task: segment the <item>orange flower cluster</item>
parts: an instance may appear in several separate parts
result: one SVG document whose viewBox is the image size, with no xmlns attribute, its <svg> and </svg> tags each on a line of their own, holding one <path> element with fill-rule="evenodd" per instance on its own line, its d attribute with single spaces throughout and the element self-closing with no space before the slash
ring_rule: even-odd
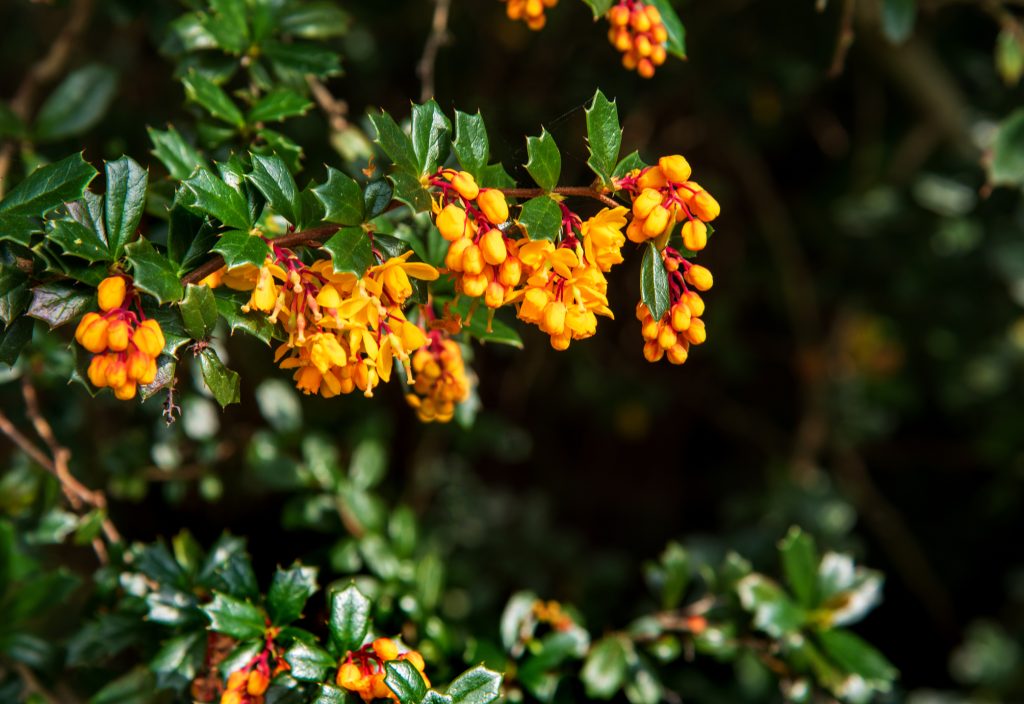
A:
<svg viewBox="0 0 1024 704">
<path fill-rule="evenodd" d="M 506 4 L 506 12 L 508 17 L 513 20 L 522 20 L 533 30 L 541 30 L 546 24 L 545 8 L 554 8 L 559 0 L 504 0 Z"/>
<path fill-rule="evenodd" d="M 430 682 L 425 673 L 425 664 L 420 652 L 409 650 L 400 653 L 398 646 L 391 638 L 377 638 L 373 643 L 349 653 L 340 666 L 336 678 L 337 685 L 349 691 L 357 693 L 366 703 L 376 699 L 390 699 L 398 702 L 398 697 L 386 685 L 384 663 L 389 661 L 406 660 L 413 664 L 422 677 L 427 687 L 430 687 Z"/>
<path fill-rule="evenodd" d="M 428 333 L 429 343 L 416 351 L 412 358 L 412 365 L 416 380 L 411 387 L 412 392 L 407 395 L 407 401 L 415 409 L 420 420 L 426 422 L 448 422 L 453 417 L 456 405 L 469 398 L 471 387 L 460 346 L 438 329 Z"/>
<path fill-rule="evenodd" d="M 556 631 L 568 631 L 575 625 L 573 619 L 563 608 L 561 604 L 557 601 L 550 600 L 546 602 L 539 599 L 533 603 L 532 611 L 534 616 L 538 622 L 548 624 Z"/>
<path fill-rule="evenodd" d="M 701 317 L 705 309 L 703 299 L 688 286 L 703 292 L 711 288 L 713 282 L 710 272 L 704 267 L 690 263 L 671 247 L 666 247 L 662 253 L 663 261 L 670 278 L 670 306 L 660 320 L 655 319 L 645 304 L 639 303 L 636 310 L 636 317 L 641 323 L 641 333 L 645 342 L 643 353 L 648 361 L 654 363 L 665 357 L 674 365 L 681 365 L 687 360 L 690 346 L 702 344 L 706 339 L 706 327 Z"/>
<path fill-rule="evenodd" d="M 272 679 L 282 672 L 289 670 L 289 666 L 283 658 L 271 636 L 276 636 L 276 628 L 272 633 L 268 633 L 268 638 L 264 649 L 250 660 L 245 666 L 231 673 L 228 678 L 225 689 L 220 698 L 220 704 L 264 704 L 264 695 L 268 688 Z M 271 659 L 276 664 L 271 668 Z"/>
<path fill-rule="evenodd" d="M 155 320 L 145 318 L 138 295 L 127 276 L 117 275 L 103 279 L 98 288 L 98 302 L 101 313 L 89 312 L 82 318 L 75 332 L 75 341 L 94 355 L 89 365 L 87 375 L 91 383 L 98 388 L 110 387 L 118 399 L 129 400 L 135 397 L 138 385 L 150 384 L 155 380 L 157 372 L 156 359 L 164 350 L 165 340 L 160 324 Z M 133 303 L 137 312 L 128 310 Z"/>
<path fill-rule="evenodd" d="M 718 202 L 696 182 L 690 180 L 691 168 L 685 158 L 679 155 L 661 157 L 657 166 L 635 170 L 616 182 L 618 187 L 629 192 L 632 197 L 633 219 L 625 233 L 632 242 L 640 243 L 665 237 L 678 221 L 683 223 L 681 233 L 685 247 L 695 253 L 706 247 L 708 231 L 707 224 L 719 216 L 720 208 Z"/>
<path fill-rule="evenodd" d="M 410 355 L 427 341 L 425 331 L 407 319 L 402 309 L 413 292 L 411 278 L 434 281 L 438 276 L 437 270 L 423 262 L 410 262 L 411 251 L 369 268 L 363 276 L 334 272 L 331 261 L 321 259 L 308 266 L 291 251 L 278 247 L 271 240 L 272 253 L 259 268 L 247 265 L 222 274 L 222 282 L 232 288 L 253 291 L 243 312 L 258 311 L 266 314 L 271 322 L 282 326 L 287 337 L 276 352 L 275 359 L 283 369 L 293 369 L 296 387 L 305 393 L 331 397 L 358 389 L 369 398 L 378 384 L 390 380 L 395 360 L 405 363 L 409 382 L 412 383 Z"/>
<path fill-rule="evenodd" d="M 639 75 L 645 78 L 653 77 L 656 67 L 662 65 L 667 57 L 666 42 L 668 38 L 668 33 L 657 8 L 638 0 L 622 0 L 608 11 L 607 18 L 611 26 L 608 37 L 613 46 L 623 54 L 622 63 L 628 70 L 636 70 Z"/>
</svg>

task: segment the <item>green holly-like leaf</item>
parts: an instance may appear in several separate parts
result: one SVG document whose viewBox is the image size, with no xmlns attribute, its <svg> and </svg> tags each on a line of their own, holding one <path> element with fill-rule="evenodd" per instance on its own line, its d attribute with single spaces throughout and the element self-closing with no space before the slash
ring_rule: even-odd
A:
<svg viewBox="0 0 1024 704">
<path fill-rule="evenodd" d="M 649 242 L 645 249 L 641 266 L 641 298 L 655 320 L 660 320 L 669 307 L 670 301 L 669 279 L 660 254 L 653 243 Z"/>
<path fill-rule="evenodd" d="M 385 662 L 385 684 L 397 697 L 399 704 L 420 704 L 426 694 L 428 688 L 422 676 L 412 663 L 406 660 Z"/>
<path fill-rule="evenodd" d="M 9 366 L 13 366 L 25 345 L 32 339 L 34 324 L 31 318 L 27 316 L 21 316 L 6 326 L 0 334 L 0 362 Z"/>
<path fill-rule="evenodd" d="M 193 269 L 206 259 L 217 240 L 216 230 L 205 219 L 192 213 L 182 205 L 176 205 L 171 208 L 168 219 L 167 250 L 169 258 L 178 265 L 180 274 Z"/>
<path fill-rule="evenodd" d="M 142 216 L 146 200 L 146 190 L 148 182 L 148 172 L 127 156 L 106 163 L 106 193 L 104 198 L 106 231 L 112 258 L 116 260 L 121 256 L 125 245 L 134 235 Z"/>
<path fill-rule="evenodd" d="M 265 622 L 262 610 L 247 601 L 242 600 L 217 592 L 210 603 L 204 605 L 200 607 L 210 620 L 210 626 L 213 631 L 227 635 L 240 640 L 259 638 L 263 635 L 265 628 Z"/>
<path fill-rule="evenodd" d="M 483 118 L 480 113 L 470 115 L 456 110 L 455 131 L 456 135 L 453 146 L 457 158 L 462 169 L 472 174 L 478 182 L 482 181 L 482 173 L 487 164 L 489 157 L 489 141 Z"/>
<path fill-rule="evenodd" d="M 178 302 L 184 294 L 184 289 L 178 277 L 177 267 L 163 254 L 157 251 L 147 239 L 141 239 L 126 246 L 127 258 L 132 267 L 132 271 L 135 287 L 153 296 L 161 303 Z"/>
<path fill-rule="evenodd" d="M 614 0 L 583 0 L 591 9 L 595 20 L 598 20 L 606 14 L 613 4 Z"/>
<path fill-rule="evenodd" d="M 253 105 L 248 114 L 247 119 L 248 123 L 281 121 L 287 118 L 305 114 L 313 105 L 307 98 L 289 89 L 277 89 L 264 96 Z"/>
<path fill-rule="evenodd" d="M 447 157 L 450 146 L 451 123 L 432 98 L 424 104 L 412 106 L 411 135 L 413 148 L 420 176 L 434 172 Z"/>
<path fill-rule="evenodd" d="M 340 72 L 340 57 L 335 52 L 316 44 L 301 42 L 295 42 L 287 43 L 269 40 L 263 43 L 263 50 L 266 57 L 270 59 L 278 73 L 290 73 L 305 74 L 309 73 L 322 77 Z"/>
<path fill-rule="evenodd" d="M 793 526 L 779 545 L 779 549 L 787 582 L 800 604 L 806 608 L 813 608 L 817 603 L 817 587 L 819 558 L 814 541 L 810 536 L 802 532 L 800 528 Z"/>
<path fill-rule="evenodd" d="M 365 209 L 362 190 L 356 181 L 337 169 L 329 166 L 327 182 L 312 189 L 315 196 L 323 205 L 325 212 L 323 217 L 326 221 L 349 226 L 358 225 L 363 222 Z"/>
<path fill-rule="evenodd" d="M 281 158 L 275 155 L 265 156 L 252 154 L 253 170 L 245 177 L 250 181 L 263 193 L 270 207 L 289 222 L 293 224 L 298 223 L 298 214 L 300 207 L 298 188 L 290 171 Z"/>
<path fill-rule="evenodd" d="M 238 373 L 227 368 L 219 358 L 215 350 L 210 347 L 205 347 L 199 355 L 201 373 L 204 381 L 218 403 L 223 407 L 240 401 L 240 379 Z"/>
<path fill-rule="evenodd" d="M 544 128 L 540 137 L 527 137 L 528 160 L 526 164 L 526 169 L 541 188 L 547 191 L 551 191 L 557 186 L 561 169 L 561 156 L 554 139 Z"/>
<path fill-rule="evenodd" d="M 332 652 L 339 656 L 359 648 L 369 630 L 371 609 L 372 603 L 353 584 L 331 595 L 328 625 Z"/>
<path fill-rule="evenodd" d="M 331 254 L 335 273 L 348 272 L 362 276 L 374 261 L 374 257 L 371 244 L 366 232 L 358 227 L 343 227 L 324 244 L 323 248 Z"/>
<path fill-rule="evenodd" d="M 28 275 L 14 267 L 0 266 L 0 320 L 6 325 L 23 313 L 32 297 L 28 287 Z"/>
<path fill-rule="evenodd" d="M 107 243 L 96 230 L 87 227 L 75 220 L 68 218 L 49 222 L 46 236 L 49 241 L 57 242 L 66 254 L 80 258 L 91 263 L 110 261 L 112 257 Z"/>
<path fill-rule="evenodd" d="M 247 17 L 250 13 L 249 8 L 245 0 L 210 0 L 209 4 L 212 14 L 204 14 L 201 21 L 206 29 L 215 39 L 218 46 L 226 51 L 236 55 L 243 53 L 248 47 L 250 39 Z"/>
<path fill-rule="evenodd" d="M 201 340 L 208 338 L 212 333 L 218 317 L 218 312 L 216 303 L 213 293 L 209 287 L 203 285 L 187 284 L 185 295 L 178 305 L 185 331 L 194 339 Z"/>
<path fill-rule="evenodd" d="M 169 677 L 181 677 L 188 681 L 194 679 L 202 665 L 206 650 L 207 642 L 202 632 L 192 632 L 173 637 L 163 643 L 161 648 L 149 663 L 149 667 L 158 675 L 163 675 Z"/>
<path fill-rule="evenodd" d="M 479 665 L 465 672 L 454 680 L 448 688 L 447 693 L 454 704 L 489 704 L 497 699 L 501 694 L 502 675 Z"/>
<path fill-rule="evenodd" d="M 327 679 L 327 675 L 330 670 L 338 666 L 337 660 L 329 653 L 316 645 L 298 641 L 286 651 L 284 658 L 291 668 L 290 674 L 298 680 L 303 681 L 318 682 Z"/>
<path fill-rule="evenodd" d="M 186 141 L 182 136 L 172 125 L 165 131 L 148 128 L 148 134 L 154 147 L 151 153 L 161 161 L 172 177 L 178 180 L 185 180 L 198 165 L 205 167 L 207 163 L 200 152 Z"/>
<path fill-rule="evenodd" d="M 279 132 L 268 129 L 258 129 L 257 134 L 266 144 L 251 147 L 255 153 L 270 154 L 276 154 L 284 160 L 290 170 L 294 172 L 300 169 L 303 156 L 303 150 L 297 143 Z"/>
<path fill-rule="evenodd" d="M 648 165 L 640 158 L 638 151 L 634 151 L 621 159 L 615 168 L 612 174 L 613 179 L 621 178 L 634 169 L 642 169 Z"/>
<path fill-rule="evenodd" d="M 308 39 L 321 40 L 344 35 L 347 31 L 350 20 L 349 14 L 331 2 L 322 1 L 306 3 L 300 5 L 286 6 L 278 17 L 279 26 L 282 32 Z"/>
<path fill-rule="evenodd" d="M 545 195 L 534 198 L 528 201 L 523 205 L 517 221 L 525 230 L 530 239 L 538 239 L 555 240 L 562 232 L 562 212 L 557 202 Z"/>
<path fill-rule="evenodd" d="M 588 146 L 590 154 L 587 164 L 608 188 L 612 186 L 612 174 L 615 169 L 621 145 L 622 134 L 615 101 L 609 101 L 599 89 L 586 111 L 586 119 L 588 134 Z"/>
<path fill-rule="evenodd" d="M 28 308 L 27 314 L 45 322 L 53 329 L 77 319 L 85 312 L 95 299 L 94 295 L 74 288 L 66 284 L 54 282 L 37 286 L 32 289 L 32 300 Z"/>
<path fill-rule="evenodd" d="M 396 167 L 417 176 L 419 175 L 417 159 L 411 139 L 387 112 L 382 111 L 381 113 L 370 113 L 369 118 L 377 133 L 376 141 Z"/>
<path fill-rule="evenodd" d="M 258 339 L 269 346 L 276 329 L 275 325 L 269 321 L 266 315 L 253 313 L 249 314 L 241 312 L 241 306 L 250 298 L 248 293 L 219 289 L 215 293 L 216 305 L 220 315 L 228 325 L 231 332 L 240 331 Z"/>
<path fill-rule="evenodd" d="M 368 183 L 364 191 L 364 202 L 365 220 L 368 222 L 385 212 L 390 205 L 393 198 L 393 188 L 391 182 L 385 179 L 381 179 Z"/>
<path fill-rule="evenodd" d="M 589 652 L 580 675 L 588 698 L 608 700 L 612 698 L 624 684 L 628 670 L 626 649 L 620 636 L 608 636 L 594 645 Z"/>
<path fill-rule="evenodd" d="M 281 568 L 275 573 L 267 595 L 267 609 L 273 624 L 279 626 L 286 625 L 299 618 L 307 601 L 317 589 L 317 568 L 296 565 L 286 570 Z"/>
<path fill-rule="evenodd" d="M 0 240 L 11 240 L 27 246 L 33 233 L 40 232 L 41 228 L 37 218 L 64 203 L 80 199 L 85 189 L 98 172 L 79 153 L 54 163 L 39 167 L 6 194 L 0 204 Z"/>
<path fill-rule="evenodd" d="M 115 97 L 117 88 L 117 75 L 111 68 L 96 64 L 89 64 L 73 71 L 60 83 L 43 104 L 35 120 L 34 131 L 36 140 L 41 142 L 54 141 L 81 134 L 93 127 L 101 120 Z"/>
<path fill-rule="evenodd" d="M 245 124 L 245 119 L 242 113 L 225 91 L 205 75 L 195 71 L 191 71 L 181 79 L 188 99 L 199 104 L 214 117 L 231 125 L 237 129 L 241 129 Z"/>
<path fill-rule="evenodd" d="M 686 59 L 685 28 L 670 0 L 648 0 L 648 3 L 656 7 L 659 11 L 668 36 L 666 43 L 666 48 L 669 53 L 682 59 Z"/>
<path fill-rule="evenodd" d="M 327 684 L 321 684 L 317 694 L 317 698 L 313 700 L 313 704 L 350 704 L 350 695 L 348 691 L 342 688 Z"/>
<path fill-rule="evenodd" d="M 246 198 L 238 188 L 227 183 L 206 167 L 202 166 L 195 170 L 190 177 L 182 182 L 182 187 L 178 196 L 184 205 L 194 212 L 211 215 L 229 228 L 248 231 L 251 227 L 253 220 Z"/>
<path fill-rule="evenodd" d="M 407 204 L 416 212 L 428 212 L 431 208 L 431 195 L 423 186 L 418 178 L 404 171 L 396 171 L 387 177 L 394 185 L 394 199 Z"/>
<path fill-rule="evenodd" d="M 222 255 L 228 268 L 232 268 L 245 264 L 250 264 L 261 267 L 270 250 L 269 245 L 261 236 L 253 235 L 246 231 L 232 230 L 222 234 L 212 250 Z"/>
</svg>

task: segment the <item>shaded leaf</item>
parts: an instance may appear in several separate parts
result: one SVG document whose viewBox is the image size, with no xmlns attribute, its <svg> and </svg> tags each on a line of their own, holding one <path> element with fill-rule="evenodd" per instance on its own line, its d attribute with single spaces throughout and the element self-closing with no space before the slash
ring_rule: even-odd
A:
<svg viewBox="0 0 1024 704">
<path fill-rule="evenodd" d="M 117 86 L 117 75 L 111 68 L 97 64 L 89 64 L 71 72 L 57 87 L 42 105 L 35 120 L 34 130 L 36 141 L 54 141 L 84 133 L 100 121 L 115 97 Z"/>
<path fill-rule="evenodd" d="M 184 289 L 178 277 L 177 269 L 164 254 L 159 253 L 147 239 L 141 239 L 125 246 L 127 258 L 132 267 L 134 285 L 141 290 L 153 296 L 161 303 L 178 302 L 184 294 Z"/>
<path fill-rule="evenodd" d="M 668 310 L 670 302 L 669 280 L 660 254 L 652 241 L 648 243 L 645 249 L 641 266 L 641 299 L 651 313 L 655 320 L 660 320 Z"/>
<path fill-rule="evenodd" d="M 201 372 L 205 383 L 219 404 L 223 407 L 240 401 L 240 381 L 238 373 L 227 368 L 221 361 L 215 350 L 207 346 L 201 351 L 199 356 Z"/>
<path fill-rule="evenodd" d="M 540 137 L 527 137 L 528 160 L 526 164 L 526 169 L 541 188 L 548 191 L 553 190 L 557 185 L 561 169 L 561 156 L 554 139 L 544 128 Z"/>
</svg>

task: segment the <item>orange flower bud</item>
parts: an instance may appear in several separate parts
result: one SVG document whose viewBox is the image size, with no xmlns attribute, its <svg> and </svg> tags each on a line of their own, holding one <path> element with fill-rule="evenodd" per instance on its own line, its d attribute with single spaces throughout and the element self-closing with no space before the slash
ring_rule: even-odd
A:
<svg viewBox="0 0 1024 704">
<path fill-rule="evenodd" d="M 95 322 L 101 319 L 100 315 L 94 312 L 89 312 L 84 315 L 76 328 L 75 335 L 76 341 L 80 344 L 84 344 L 83 341 L 86 330 Z"/>
<path fill-rule="evenodd" d="M 398 648 L 392 639 L 382 637 L 374 640 L 372 646 L 377 656 L 383 660 L 388 661 L 395 660 L 398 656 Z"/>
<path fill-rule="evenodd" d="M 518 286 L 522 275 L 522 266 L 518 258 L 510 256 L 500 265 L 498 272 L 498 280 L 503 286 L 511 288 Z"/>
<path fill-rule="evenodd" d="M 485 263 L 482 251 L 478 245 L 471 243 L 464 253 L 462 259 L 462 265 L 463 271 L 467 274 L 475 275 L 482 273 Z"/>
<path fill-rule="evenodd" d="M 425 668 L 425 663 L 421 654 L 416 651 L 408 651 L 404 656 L 405 659 L 412 663 L 417 670 L 422 673 Z"/>
<path fill-rule="evenodd" d="M 681 233 L 684 245 L 688 249 L 695 252 L 702 250 L 706 247 L 707 241 L 707 227 L 704 222 L 697 220 L 686 220 L 681 227 Z"/>
<path fill-rule="evenodd" d="M 657 25 L 663 20 L 659 10 L 654 5 L 647 5 L 644 7 L 644 11 L 652 25 Z"/>
<path fill-rule="evenodd" d="M 110 349 L 114 351 L 123 351 L 127 348 L 130 337 L 130 328 L 127 322 L 121 319 L 115 319 L 110 321 L 107 330 L 107 344 Z"/>
<path fill-rule="evenodd" d="M 666 355 L 670 363 L 674 365 L 681 365 L 688 359 L 688 345 L 684 340 L 682 343 L 678 343 L 666 351 Z"/>
<path fill-rule="evenodd" d="M 672 155 L 659 158 L 659 167 L 667 181 L 674 183 L 684 183 L 688 181 L 692 173 L 692 169 L 686 159 L 680 155 Z"/>
<path fill-rule="evenodd" d="M 630 221 L 626 233 L 627 238 L 632 242 L 639 244 L 645 242 L 647 239 L 643 231 L 644 220 L 635 218 Z"/>
<path fill-rule="evenodd" d="M 614 36 L 610 39 L 616 49 L 622 52 L 629 51 L 632 47 L 632 38 L 630 33 L 625 27 L 614 31 Z"/>
<path fill-rule="evenodd" d="M 644 357 L 650 362 L 653 363 L 660 361 L 664 355 L 664 349 L 658 344 L 657 340 L 651 340 L 645 343 L 643 350 Z"/>
<path fill-rule="evenodd" d="M 624 27 L 629 24 L 630 18 L 630 14 L 629 9 L 622 5 L 618 5 L 611 8 L 608 14 L 608 19 L 611 25 L 618 27 Z"/>
<path fill-rule="evenodd" d="M 550 338 L 551 347 L 557 351 L 565 351 L 571 345 L 571 336 L 567 330 L 562 335 L 552 335 Z"/>
<path fill-rule="evenodd" d="M 706 308 L 702 299 L 695 291 L 686 291 L 681 298 L 681 301 L 686 304 L 690 311 L 692 316 L 697 317 L 702 316 Z"/>
<path fill-rule="evenodd" d="M 87 375 L 91 383 L 98 388 L 102 388 L 107 385 L 106 376 L 106 369 L 109 362 L 107 355 L 99 354 L 93 357 L 88 368 Z"/>
<path fill-rule="evenodd" d="M 658 343 L 663 349 L 667 350 L 671 348 L 676 344 L 677 338 L 676 334 L 672 327 L 667 325 L 661 327 L 657 339 Z"/>
<path fill-rule="evenodd" d="M 452 185 L 459 194 L 459 195 L 468 200 L 476 199 L 479 193 L 479 188 L 472 175 L 464 171 L 456 173 L 451 179 Z"/>
<path fill-rule="evenodd" d="M 155 319 L 149 319 L 142 322 L 135 331 L 132 337 L 132 342 L 143 352 L 147 355 L 154 358 L 158 356 L 162 353 L 166 343 L 165 339 L 159 324 Z"/>
<path fill-rule="evenodd" d="M 649 58 L 654 65 L 657 66 L 664 64 L 667 58 L 667 52 L 664 46 L 661 42 L 665 42 L 664 38 L 659 40 L 656 35 L 655 39 L 658 43 L 654 44 Z"/>
<path fill-rule="evenodd" d="M 136 385 L 134 381 L 130 381 L 114 388 L 114 392 L 117 399 L 122 400 L 130 400 L 134 398 L 136 394 Z"/>
<path fill-rule="evenodd" d="M 257 669 L 253 669 L 248 675 L 247 688 L 247 694 L 254 696 L 260 696 L 264 694 L 268 688 L 270 679 L 267 674 Z"/>
<path fill-rule="evenodd" d="M 107 355 L 108 361 L 105 368 L 106 378 L 106 385 L 116 389 L 126 384 L 128 380 L 127 373 L 127 365 L 121 360 L 120 355 L 112 354 Z"/>
<path fill-rule="evenodd" d="M 710 222 L 719 216 L 721 208 L 718 202 L 706 191 L 702 190 L 694 194 L 689 204 L 692 213 L 706 222 Z"/>
<path fill-rule="evenodd" d="M 561 301 L 556 300 L 549 303 L 545 306 L 540 327 L 545 332 L 553 336 L 561 335 L 565 328 L 566 305 Z"/>
<path fill-rule="evenodd" d="M 507 221 L 509 216 L 508 206 L 504 195 L 500 190 L 494 189 L 481 189 L 477 199 L 478 206 L 488 220 L 495 225 L 499 225 Z"/>
<path fill-rule="evenodd" d="M 462 277 L 462 291 L 468 296 L 476 298 L 483 295 L 487 289 L 488 283 L 486 276 L 482 274 L 467 274 Z"/>
<path fill-rule="evenodd" d="M 660 329 L 659 322 L 653 319 L 653 317 L 648 317 L 642 324 L 641 332 L 642 336 L 645 340 L 653 340 L 658 338 Z"/>
<path fill-rule="evenodd" d="M 242 700 L 243 693 L 236 690 L 228 690 L 223 693 L 219 704 L 243 704 L 243 698 Z"/>
<path fill-rule="evenodd" d="M 652 48 L 652 44 L 646 35 L 640 35 L 635 39 L 634 46 L 636 53 L 641 57 L 647 57 L 651 54 Z"/>
<path fill-rule="evenodd" d="M 662 194 L 656 188 L 645 188 L 633 202 L 633 212 L 635 216 L 642 219 L 647 218 L 655 207 L 661 205 L 663 200 Z"/>
<path fill-rule="evenodd" d="M 94 316 L 91 318 L 87 315 L 79 326 L 79 330 L 76 333 L 76 338 L 85 349 L 93 353 L 100 353 L 106 350 L 108 346 L 108 337 L 107 333 L 109 325 L 107 320 L 96 314 L 88 314 Z M 90 322 L 86 325 L 87 318 Z"/>
<path fill-rule="evenodd" d="M 499 281 L 491 281 L 487 286 L 484 296 L 485 304 L 491 308 L 498 308 L 504 303 L 505 293 L 505 288 Z"/>
<path fill-rule="evenodd" d="M 502 264 L 506 259 L 508 255 L 508 251 L 501 231 L 495 228 L 488 231 L 481 240 L 480 245 L 481 252 L 484 260 L 487 264 L 496 265 Z"/>
<path fill-rule="evenodd" d="M 641 77 L 649 79 L 653 77 L 655 73 L 655 65 L 647 58 L 642 58 L 637 64 L 636 70 Z"/>
<path fill-rule="evenodd" d="M 648 189 L 646 188 L 659 189 L 668 184 L 667 183 L 664 175 L 659 167 L 651 167 L 644 170 L 638 178 L 637 183 L 641 189 Z"/>
<path fill-rule="evenodd" d="M 649 238 L 655 238 L 662 234 L 667 228 L 671 226 L 670 213 L 666 208 L 659 204 L 654 207 L 649 215 L 644 222 L 643 229 L 644 235 Z"/>
<path fill-rule="evenodd" d="M 468 237 L 464 237 L 453 242 L 450 246 L 445 259 L 445 263 L 446 267 L 455 272 L 460 272 L 464 270 L 463 262 L 465 253 L 473 244 L 472 240 Z"/>
<path fill-rule="evenodd" d="M 692 265 L 684 274 L 684 279 L 699 291 L 706 291 L 712 288 L 713 284 L 713 277 L 710 271 L 706 268 L 700 265 Z"/>
<path fill-rule="evenodd" d="M 683 332 L 689 327 L 691 320 L 691 312 L 688 306 L 684 303 L 680 301 L 672 307 L 670 320 L 671 326 L 676 332 Z"/>
<path fill-rule="evenodd" d="M 472 226 L 467 217 L 466 211 L 453 203 L 446 206 L 438 215 L 436 219 L 436 226 L 441 234 L 446 240 L 451 241 L 474 234 Z"/>
<path fill-rule="evenodd" d="M 339 669 L 336 678 L 336 684 L 341 687 L 351 690 L 356 689 L 356 686 L 363 677 L 358 667 L 352 663 L 343 663 Z"/>
<path fill-rule="evenodd" d="M 221 268 L 213 272 L 200 280 L 198 285 L 202 286 L 206 286 L 212 289 L 216 289 L 223 284 L 224 276 L 226 272 L 226 267 L 221 267 Z"/>
<path fill-rule="evenodd" d="M 687 340 L 690 344 L 699 345 L 706 341 L 706 328 L 704 322 L 699 318 L 692 318 L 690 326 L 684 334 Z"/>
<path fill-rule="evenodd" d="M 130 380 L 139 381 L 147 374 L 150 363 L 154 361 L 152 358 L 146 355 L 136 348 L 134 348 L 128 353 L 127 364 L 127 375 Z"/>
<path fill-rule="evenodd" d="M 101 281 L 98 287 L 98 298 L 100 309 L 106 312 L 122 306 L 126 296 L 126 281 L 124 277 L 118 276 L 110 276 Z"/>
<path fill-rule="evenodd" d="M 647 318 L 651 316 L 648 310 L 646 305 L 641 300 L 637 305 L 635 309 L 635 316 L 639 321 L 643 322 Z"/>
<path fill-rule="evenodd" d="M 642 10 L 638 10 L 631 13 L 630 22 L 633 29 L 637 32 L 647 32 L 651 27 L 651 20 Z"/>
</svg>

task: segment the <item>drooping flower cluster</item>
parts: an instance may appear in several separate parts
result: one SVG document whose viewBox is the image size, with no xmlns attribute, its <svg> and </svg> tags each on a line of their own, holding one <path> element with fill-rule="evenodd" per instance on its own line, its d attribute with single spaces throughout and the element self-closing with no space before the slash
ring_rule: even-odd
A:
<svg viewBox="0 0 1024 704">
<path fill-rule="evenodd" d="M 658 9 L 639 0 L 621 0 L 607 12 L 607 18 L 611 26 L 609 33 L 609 40 L 616 49 L 623 53 L 622 62 L 625 68 L 636 71 L 641 76 L 645 78 L 653 77 L 656 67 L 662 65 L 667 57 L 666 42 L 668 38 L 668 33 Z"/>
<path fill-rule="evenodd" d="M 413 650 L 399 652 L 399 646 L 390 638 L 378 638 L 371 643 L 355 651 L 349 652 L 339 667 L 336 678 L 337 685 L 349 691 L 357 693 L 366 703 L 376 699 L 391 699 L 398 702 L 398 698 L 385 683 L 385 662 L 405 660 L 413 664 L 422 677 L 427 687 L 431 686 L 425 671 L 425 663 L 420 653 Z"/>
<path fill-rule="evenodd" d="M 706 339 L 706 327 L 701 317 L 705 308 L 703 300 L 691 287 L 699 291 L 707 291 L 713 286 L 712 274 L 705 267 L 689 263 L 677 250 L 667 246 L 662 253 L 664 265 L 669 277 L 670 305 L 662 317 L 657 321 L 644 303 L 639 303 L 636 310 L 637 319 L 641 322 L 641 333 L 645 342 L 643 352 L 646 359 L 653 364 L 666 356 L 670 363 L 677 365 L 683 364 L 687 359 L 691 345 L 701 345 Z"/>
<path fill-rule="evenodd" d="M 682 222 L 681 233 L 685 247 L 694 252 L 700 251 L 706 246 L 708 233 L 707 224 L 715 219 L 720 213 L 720 207 L 717 201 L 696 182 L 690 180 L 691 168 L 685 158 L 679 155 L 661 157 L 658 165 L 632 171 L 617 182 L 618 186 L 630 193 L 633 199 L 632 206 L 633 218 L 626 233 L 631 242 L 642 243 L 648 240 L 656 240 L 670 232 L 677 222 Z"/>
<path fill-rule="evenodd" d="M 513 20 L 522 20 L 533 30 L 540 30 L 546 25 L 545 9 L 554 7 L 558 4 L 558 0 L 503 0 L 506 4 L 506 12 L 508 17 Z"/>
<path fill-rule="evenodd" d="M 75 341 L 94 355 L 89 365 L 87 375 L 91 383 L 98 388 L 110 387 L 118 399 L 129 400 L 135 397 L 138 385 L 152 384 L 157 374 L 157 358 L 164 349 L 165 339 L 159 323 L 155 320 L 146 318 L 138 295 L 129 278 L 123 275 L 106 277 L 98 286 L 98 301 L 100 312 L 88 312 L 81 320 L 75 332 Z M 136 311 L 129 309 L 134 304 Z"/>
<path fill-rule="evenodd" d="M 427 281 L 437 279 L 438 271 L 426 263 L 409 261 L 411 251 L 370 267 L 362 277 L 348 272 L 335 273 L 330 261 L 322 259 L 308 266 L 292 252 L 272 244 L 272 252 L 261 267 L 246 266 L 224 273 L 223 283 L 233 288 L 253 291 L 243 311 L 261 311 L 272 323 L 281 324 L 287 339 L 276 351 L 275 359 L 283 369 L 292 369 L 297 388 L 307 394 L 320 394 L 327 397 L 350 393 L 357 388 L 369 397 L 379 382 L 389 382 L 395 360 L 404 363 L 411 383 L 410 355 L 426 342 L 426 335 L 420 327 L 406 319 L 402 308 L 414 291 L 409 277 Z"/>
<path fill-rule="evenodd" d="M 274 639 L 280 630 L 271 628 L 267 633 L 266 641 L 263 649 L 253 657 L 243 666 L 229 675 L 223 692 L 220 698 L 220 704 L 264 704 L 264 696 L 272 679 L 281 673 L 290 669 Z"/>
<path fill-rule="evenodd" d="M 429 342 L 414 353 L 411 364 L 416 378 L 406 399 L 415 410 L 420 420 L 426 422 L 448 422 L 453 417 L 456 405 L 468 399 L 471 389 L 470 378 L 465 369 L 465 364 L 460 346 L 441 331 L 436 329 L 428 334 Z"/>
</svg>

